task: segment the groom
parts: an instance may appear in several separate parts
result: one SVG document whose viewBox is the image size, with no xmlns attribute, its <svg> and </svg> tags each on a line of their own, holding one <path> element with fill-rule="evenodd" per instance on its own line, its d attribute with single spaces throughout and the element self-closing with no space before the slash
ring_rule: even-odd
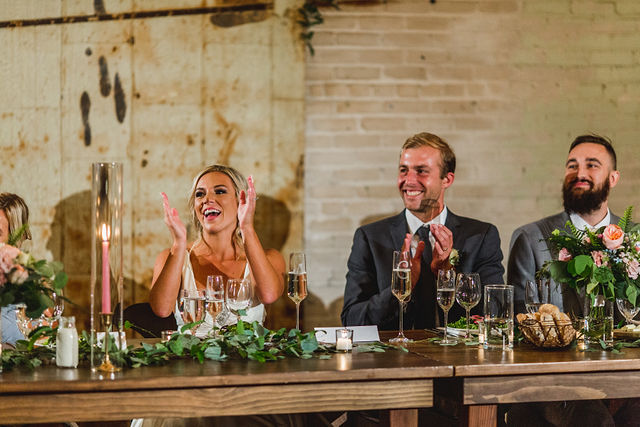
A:
<svg viewBox="0 0 640 427">
<path fill-rule="evenodd" d="M 436 294 L 436 274 L 439 269 L 450 269 L 456 254 L 459 261 L 455 268 L 459 272 L 479 272 L 482 284 L 503 283 L 502 255 L 499 235 L 495 226 L 469 218 L 459 216 L 450 211 L 444 203 L 445 190 L 453 184 L 455 169 L 455 155 L 449 145 L 438 136 L 425 132 L 409 137 L 401 149 L 398 171 L 397 186 L 406 209 L 397 215 L 359 228 L 355 232 L 352 249 L 348 262 L 347 280 L 341 317 L 343 325 L 376 325 L 382 330 L 397 330 L 399 323 L 399 304 L 390 289 L 393 251 L 411 245 L 413 258 L 411 275 L 413 291 L 404 316 L 405 329 L 432 328 L 442 324 L 441 311 L 437 309 Z M 449 319 L 456 319 L 464 314 L 464 310 L 454 304 Z M 481 302 L 473 311 L 481 312 Z"/>
</svg>

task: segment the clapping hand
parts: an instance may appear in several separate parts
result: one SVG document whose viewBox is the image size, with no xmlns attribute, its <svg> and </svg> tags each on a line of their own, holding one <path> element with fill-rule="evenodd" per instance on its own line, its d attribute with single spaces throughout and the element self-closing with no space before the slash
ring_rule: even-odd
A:
<svg viewBox="0 0 640 427">
<path fill-rule="evenodd" d="M 411 274 L 412 290 L 416 284 L 419 278 L 421 271 L 421 259 L 425 246 L 425 242 L 419 241 L 414 253 L 411 259 Z M 411 244 L 413 236 L 411 233 L 407 233 L 403 244 L 402 251 L 411 251 Z"/>
<path fill-rule="evenodd" d="M 453 244 L 453 239 L 452 232 L 445 226 L 441 224 L 430 224 L 430 231 L 435 240 L 433 248 L 431 265 L 430 266 L 431 270 L 435 275 L 441 269 L 450 269 L 451 265 L 449 261 L 449 256 L 451 252 Z"/>
<path fill-rule="evenodd" d="M 237 214 L 239 227 L 241 230 L 248 226 L 252 227 L 253 225 L 257 196 L 252 175 L 247 177 L 248 188 L 247 191 L 242 190 L 240 193 L 240 197 Z"/>
<path fill-rule="evenodd" d="M 168 228 L 173 238 L 173 247 L 186 247 L 187 235 L 186 227 L 185 226 L 179 217 L 177 209 L 171 207 L 167 196 L 163 191 L 161 194 L 163 199 L 164 215 L 164 221 Z"/>
</svg>

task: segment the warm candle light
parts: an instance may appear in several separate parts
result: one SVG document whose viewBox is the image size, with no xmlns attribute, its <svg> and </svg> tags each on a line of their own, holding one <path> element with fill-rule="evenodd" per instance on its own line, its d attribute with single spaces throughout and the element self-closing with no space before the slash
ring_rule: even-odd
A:
<svg viewBox="0 0 640 427">
<path fill-rule="evenodd" d="M 103 224 L 102 227 L 102 295 L 102 313 L 111 313 L 110 277 L 109 256 L 109 244 L 110 230 L 108 224 Z"/>
</svg>

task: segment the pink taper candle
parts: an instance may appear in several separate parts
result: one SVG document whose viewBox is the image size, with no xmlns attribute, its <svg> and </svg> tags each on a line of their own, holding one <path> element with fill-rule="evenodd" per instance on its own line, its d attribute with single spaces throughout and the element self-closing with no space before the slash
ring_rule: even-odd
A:
<svg viewBox="0 0 640 427">
<path fill-rule="evenodd" d="M 109 255 L 109 237 L 110 231 L 108 225 L 104 224 L 102 226 L 102 313 L 111 313 L 110 278 Z"/>
</svg>

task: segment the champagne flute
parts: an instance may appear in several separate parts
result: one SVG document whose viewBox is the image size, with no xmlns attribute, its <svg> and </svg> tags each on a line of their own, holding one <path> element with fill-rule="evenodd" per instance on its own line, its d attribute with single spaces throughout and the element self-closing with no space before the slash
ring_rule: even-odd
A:
<svg viewBox="0 0 640 427">
<path fill-rule="evenodd" d="M 221 318 L 222 313 L 225 309 L 224 298 L 224 288 L 225 290 L 224 277 L 221 275 L 207 275 L 207 281 L 205 290 L 206 294 L 206 311 L 211 317 L 214 326 L 222 324 L 218 319 Z"/>
<path fill-rule="evenodd" d="M 632 319 L 637 315 L 640 310 L 640 307 L 637 307 L 632 304 L 625 298 L 616 298 L 616 304 L 620 312 L 625 318 L 628 324 L 632 324 Z"/>
<path fill-rule="evenodd" d="M 399 333 L 397 337 L 389 340 L 390 343 L 404 343 L 412 341 L 405 337 L 403 331 L 403 317 L 404 301 L 409 298 L 412 290 L 411 283 L 411 253 L 408 251 L 393 251 L 392 277 L 391 290 L 394 296 L 395 295 L 399 302 Z"/>
<path fill-rule="evenodd" d="M 252 291 L 251 280 L 244 278 L 246 279 L 228 279 L 226 287 L 225 300 L 226 305 L 236 317 L 236 324 L 241 320 L 240 310 L 245 310 L 250 306 L 252 298 Z"/>
<path fill-rule="evenodd" d="M 181 291 L 179 309 L 182 318 L 185 324 L 201 321 L 205 314 L 205 302 L 206 298 L 205 291 L 201 290 L 195 290 L 183 289 Z M 192 327 L 192 333 L 194 333 L 198 326 Z"/>
<path fill-rule="evenodd" d="M 290 254 L 289 270 L 288 275 L 288 283 L 287 292 L 288 296 L 296 305 L 296 329 L 300 330 L 299 319 L 299 308 L 300 302 L 306 298 L 308 293 L 307 288 L 306 255 L 301 252 L 295 252 Z"/>
<path fill-rule="evenodd" d="M 456 300 L 466 311 L 466 331 L 465 338 L 469 340 L 470 336 L 469 322 L 470 318 L 470 310 L 477 305 L 481 298 L 481 290 L 479 273 L 459 273 L 457 277 L 456 290 Z"/>
<path fill-rule="evenodd" d="M 440 345 L 452 345 L 457 344 L 457 340 L 449 340 L 447 335 L 448 313 L 455 300 L 456 288 L 456 275 L 455 270 L 451 269 L 445 270 L 438 270 L 437 285 L 437 300 L 438 304 L 442 309 L 444 313 L 444 338 L 440 341 Z"/>
</svg>

